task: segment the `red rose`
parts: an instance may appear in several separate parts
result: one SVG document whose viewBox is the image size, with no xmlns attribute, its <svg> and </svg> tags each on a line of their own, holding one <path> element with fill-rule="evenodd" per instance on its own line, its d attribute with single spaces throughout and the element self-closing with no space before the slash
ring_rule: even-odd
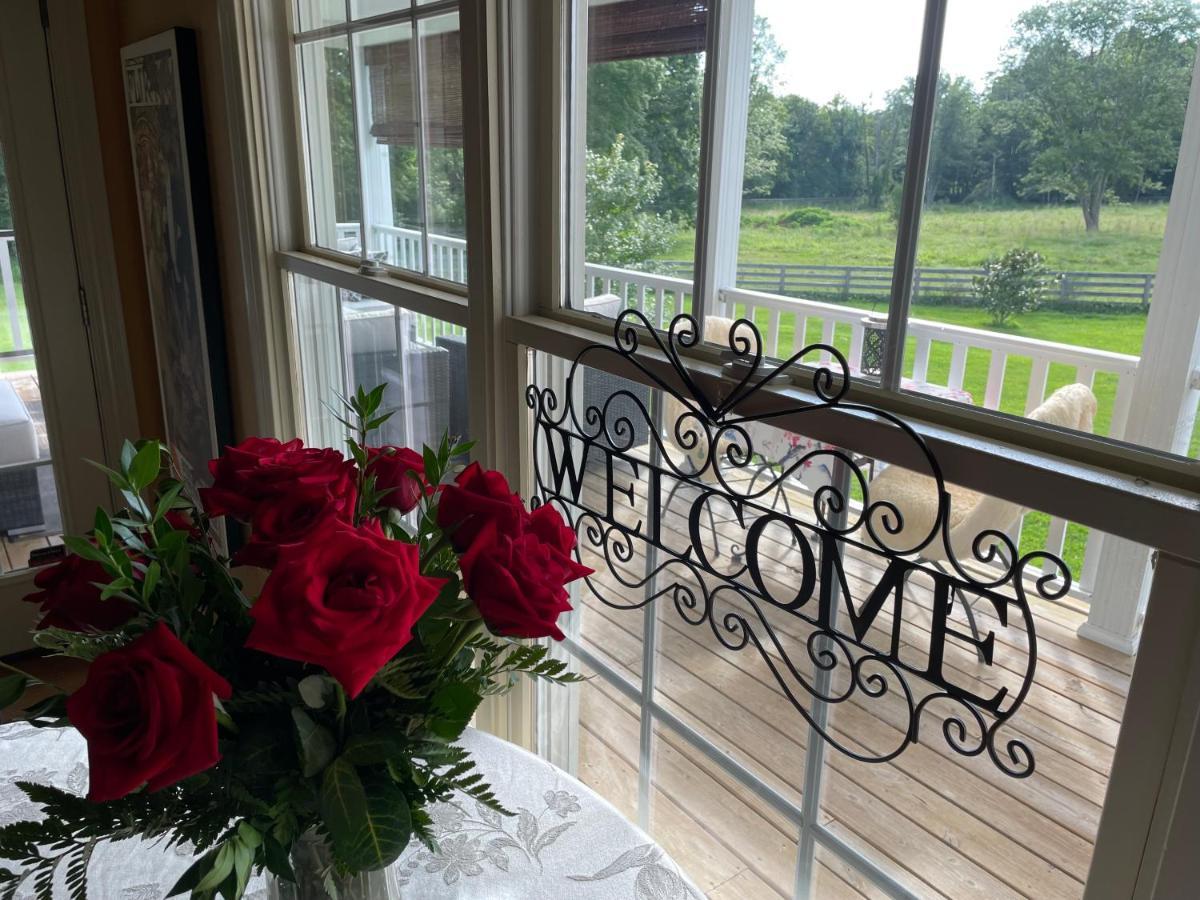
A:
<svg viewBox="0 0 1200 900">
<path fill-rule="evenodd" d="M 501 635 L 530 638 L 550 636 L 561 641 L 564 636 L 557 624 L 557 616 L 572 609 L 565 586 L 572 581 L 590 574 L 593 570 L 576 562 L 571 553 L 575 543 L 575 533 L 564 524 L 560 514 L 552 507 L 542 506 L 526 517 L 523 527 L 515 533 L 503 531 L 495 518 L 487 523 L 460 559 L 464 587 L 491 631 Z"/>
<path fill-rule="evenodd" d="M 501 533 L 516 534 L 527 514 L 520 497 L 512 491 L 503 475 L 497 471 L 483 469 L 476 463 L 472 463 L 456 479 L 456 484 L 443 486 L 437 510 L 438 525 L 447 532 L 455 550 L 461 553 L 468 548 L 487 525 L 494 522 Z"/>
<path fill-rule="evenodd" d="M 379 501 L 381 506 L 395 509 L 402 513 L 407 513 L 414 509 L 429 489 L 425 481 L 425 473 L 422 455 L 409 448 L 385 446 L 378 448 L 368 448 L 367 474 L 375 476 L 377 491 L 388 491 Z"/>
<path fill-rule="evenodd" d="M 113 630 L 129 621 L 137 611 L 134 606 L 120 598 L 101 599 L 101 589 L 94 584 L 107 584 L 112 578 L 99 563 L 71 554 L 55 564 L 39 571 L 34 579 L 34 585 L 41 590 L 24 597 L 27 602 L 40 604 L 43 616 L 37 626 L 38 630 L 53 627 L 77 632 Z"/>
<path fill-rule="evenodd" d="M 278 559 L 250 613 L 255 623 L 245 645 L 280 657 L 320 665 L 336 678 L 351 697 L 356 697 L 382 666 L 410 641 L 414 624 L 435 600 L 446 580 L 420 575 L 419 551 L 416 545 L 387 539 L 376 522 L 356 527 L 335 521 L 331 527 L 312 534 L 302 543 L 280 547 Z"/>
<path fill-rule="evenodd" d="M 304 448 L 298 439 L 283 444 L 273 439 L 251 438 L 236 447 L 228 447 L 221 457 L 209 463 L 214 480 L 212 487 L 201 489 L 201 497 L 210 516 L 229 515 L 248 522 L 265 499 L 277 497 L 300 486 L 323 488 L 333 497 L 345 497 L 357 482 L 354 463 L 346 460 L 340 452 L 330 449 Z"/>
<path fill-rule="evenodd" d="M 146 783 L 153 792 L 213 766 L 219 759 L 213 694 L 227 700 L 231 693 L 230 685 L 201 661 L 160 621 L 130 645 L 101 655 L 89 667 L 86 683 L 66 700 L 68 718 L 87 740 L 90 772 L 89 800 L 100 802 L 121 798 Z"/>
<path fill-rule="evenodd" d="M 352 489 L 345 495 L 334 497 L 321 487 L 302 485 L 277 497 L 264 500 L 253 515 L 251 540 L 235 554 L 233 561 L 235 565 L 247 565 L 269 568 L 275 566 L 280 547 L 301 542 L 317 531 L 327 527 L 335 520 L 352 521 L 355 509 L 356 492 Z"/>
</svg>

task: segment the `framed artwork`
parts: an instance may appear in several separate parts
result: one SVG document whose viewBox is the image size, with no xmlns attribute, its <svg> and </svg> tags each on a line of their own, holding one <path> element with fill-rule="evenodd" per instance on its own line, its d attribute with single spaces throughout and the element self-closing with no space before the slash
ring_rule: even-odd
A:
<svg viewBox="0 0 1200 900">
<path fill-rule="evenodd" d="M 209 484 L 207 464 L 232 437 L 231 400 L 195 36 L 192 30 L 176 28 L 122 48 L 121 57 L 141 233 L 167 441 L 186 481 L 194 487 Z"/>
</svg>

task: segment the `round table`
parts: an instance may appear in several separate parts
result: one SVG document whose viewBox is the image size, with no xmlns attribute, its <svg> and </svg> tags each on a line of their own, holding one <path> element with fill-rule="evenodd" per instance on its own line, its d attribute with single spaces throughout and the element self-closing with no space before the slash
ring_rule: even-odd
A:
<svg viewBox="0 0 1200 900">
<path fill-rule="evenodd" d="M 468 729 L 460 743 L 470 751 L 504 805 L 517 815 L 504 817 L 462 796 L 430 808 L 440 852 L 432 854 L 415 840 L 387 873 L 397 898 L 487 898 L 491 900 L 543 900 L 627 898 L 631 900 L 699 900 L 702 895 L 667 855 L 605 800 L 565 772 L 518 747 L 488 734 Z M 86 745 L 72 729 L 35 729 L 22 722 L 0 727 L 0 825 L 40 816 L 39 811 L 14 784 L 17 779 L 47 783 L 79 793 L 86 792 L 88 780 Z M 102 844 L 94 851 L 89 870 L 89 896 L 115 900 L 161 900 L 193 860 L 190 850 L 132 840 Z M 263 900 L 269 895 L 264 879 L 252 880 L 246 897 Z M 29 887 L 17 892 L 18 900 L 33 897 Z M 54 896 L 66 897 L 65 883 L 59 883 Z"/>
</svg>

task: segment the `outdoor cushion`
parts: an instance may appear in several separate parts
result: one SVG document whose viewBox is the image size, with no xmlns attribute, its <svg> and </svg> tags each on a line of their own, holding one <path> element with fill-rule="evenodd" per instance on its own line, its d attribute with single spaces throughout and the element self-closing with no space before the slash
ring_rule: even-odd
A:
<svg viewBox="0 0 1200 900">
<path fill-rule="evenodd" d="M 36 430 L 31 416 L 10 382 L 0 379 L 0 466 L 33 461 L 38 458 L 38 447 Z"/>
</svg>

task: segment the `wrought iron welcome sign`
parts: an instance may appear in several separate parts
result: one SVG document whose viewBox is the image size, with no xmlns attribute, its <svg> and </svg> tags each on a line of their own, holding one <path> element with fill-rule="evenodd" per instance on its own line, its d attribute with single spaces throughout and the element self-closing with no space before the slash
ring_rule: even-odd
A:
<svg viewBox="0 0 1200 900">
<path fill-rule="evenodd" d="M 595 597 L 612 608 L 630 610 L 667 602 L 687 625 L 707 627 L 721 648 L 756 651 L 788 701 L 831 746 L 862 762 L 885 762 L 899 755 L 933 723 L 950 749 L 966 756 L 986 755 L 1010 777 L 1028 777 L 1034 770 L 1033 752 L 1025 741 L 1002 731 L 1019 711 L 1033 683 L 1037 645 L 1029 596 L 1057 600 L 1070 589 L 1070 572 L 1062 560 L 1046 552 L 1020 554 L 1010 537 L 998 530 L 983 530 L 969 542 L 969 560 L 958 559 L 951 544 L 952 498 L 937 461 L 916 431 L 885 411 L 845 401 L 851 371 L 836 347 L 813 343 L 781 363 L 764 364 L 760 334 L 750 320 L 738 320 L 728 329 L 727 372 L 719 397 L 708 397 L 681 360 L 680 350 L 699 343 L 698 323 L 687 315 L 676 316 L 665 333 L 656 331 L 641 312 L 629 308 L 616 319 L 612 345 L 592 344 L 565 366 L 561 400 L 552 386 L 530 385 L 525 396 L 532 412 L 535 472 L 540 502 L 555 503 L 576 531 L 580 558 L 597 571 L 587 581 Z M 769 419 L 832 407 L 873 416 L 917 447 L 937 510 L 913 538 L 896 501 L 872 498 L 867 462 L 838 447 L 800 442 L 781 460 L 768 461 L 755 445 Z M 815 707 L 852 700 L 869 708 L 887 702 L 896 737 L 888 746 L 836 733 Z M 796 361 L 815 359 L 811 382 L 815 401 L 753 417 L 738 413 L 745 401 L 773 381 L 787 383 Z M 584 377 L 604 369 L 603 354 L 620 355 L 659 390 L 656 395 L 627 380 L 608 377 L 607 391 L 584 391 Z M 783 489 L 818 464 L 830 477 L 803 493 Z M 643 341 L 652 341 L 660 365 L 647 365 Z M 933 602 L 915 602 L 914 575 Z M 988 614 L 986 635 L 976 627 L 975 607 Z M 996 641 L 996 628 L 1013 636 L 1002 644 Z M 963 647 L 971 650 L 971 665 L 962 663 Z M 848 574 L 852 559 L 868 562 Z"/>
</svg>

